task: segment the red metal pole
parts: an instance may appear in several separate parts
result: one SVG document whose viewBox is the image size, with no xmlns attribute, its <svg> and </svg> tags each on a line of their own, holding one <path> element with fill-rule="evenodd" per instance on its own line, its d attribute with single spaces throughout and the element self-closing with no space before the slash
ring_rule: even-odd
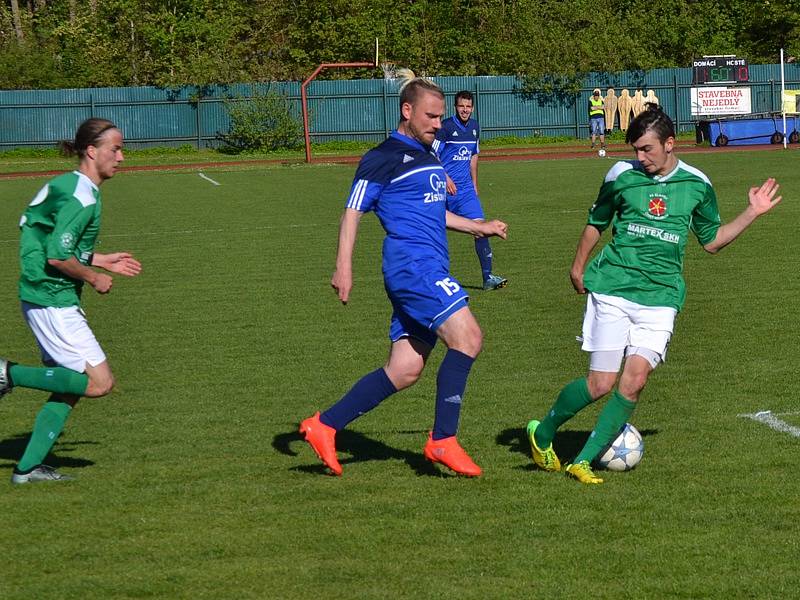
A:
<svg viewBox="0 0 800 600">
<path fill-rule="evenodd" d="M 307 87 L 317 76 L 323 70 L 327 68 L 358 68 L 367 67 L 374 68 L 376 65 L 370 62 L 356 62 L 352 63 L 321 63 L 315 70 L 301 85 L 301 97 L 304 129 L 305 147 L 306 162 L 311 163 L 311 147 L 309 125 L 309 118 L 307 102 Z"/>
</svg>

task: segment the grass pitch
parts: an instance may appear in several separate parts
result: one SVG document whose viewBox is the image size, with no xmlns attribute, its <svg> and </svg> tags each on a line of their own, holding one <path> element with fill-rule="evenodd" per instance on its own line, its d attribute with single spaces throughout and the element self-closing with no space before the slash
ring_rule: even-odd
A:
<svg viewBox="0 0 800 600">
<path fill-rule="evenodd" d="M 193 173 L 124 172 L 104 185 L 104 220 L 99 251 L 131 250 L 145 265 L 138 279 L 117 278 L 107 298 L 86 289 L 83 305 L 116 373 L 119 387 L 106 399 L 85 399 L 77 406 L 49 462 L 77 478 L 76 482 L 12 487 L 7 481 L 46 394 L 19 389 L 0 402 L 1 598 L 511 598 L 796 598 L 800 549 L 798 437 L 743 416 L 767 410 L 792 428 L 800 426 L 796 381 L 800 181 L 797 151 L 683 155 L 712 178 L 724 218 L 732 218 L 746 203 L 746 188 L 774 175 L 783 185 L 784 203 L 716 257 L 691 244 L 686 259 L 688 303 L 679 317 L 668 362 L 655 373 L 632 420 L 645 436 L 646 454 L 636 471 L 607 474 L 605 485 L 590 488 L 532 468 L 524 432 L 528 419 L 541 417 L 562 385 L 585 372 L 587 362 L 576 342 L 584 302 L 569 285 L 568 271 L 577 240 L 609 159 L 487 163 L 481 167 L 481 195 L 489 213 L 510 222 L 510 240 L 494 242 L 496 271 L 510 279 L 509 288 L 489 293 L 479 290 L 479 270 L 469 237 L 451 236 L 452 272 L 472 293 L 471 305 L 486 333 L 484 352 L 476 363 L 467 389 L 459 439 L 486 473 L 477 481 L 453 477 L 425 463 L 420 452 L 432 420 L 435 375 L 443 350 L 436 348 L 421 382 L 357 421 L 337 437 L 345 477 L 329 478 L 295 430 L 299 420 L 337 400 L 359 376 L 383 364 L 390 308 L 383 292 L 379 256 L 382 233 L 374 216 L 364 218 L 355 257 L 355 286 L 349 306 L 341 307 L 329 287 L 339 217 L 355 167 L 317 166 L 205 170 L 219 187 Z M 6 309 L 2 354 L 21 362 L 36 363 L 35 343 L 18 313 L 16 296 L 18 217 L 45 179 L 2 180 L 0 305 Z M 594 405 L 570 422 L 558 435 L 555 448 L 567 460 L 582 446 L 600 408 Z"/>
</svg>

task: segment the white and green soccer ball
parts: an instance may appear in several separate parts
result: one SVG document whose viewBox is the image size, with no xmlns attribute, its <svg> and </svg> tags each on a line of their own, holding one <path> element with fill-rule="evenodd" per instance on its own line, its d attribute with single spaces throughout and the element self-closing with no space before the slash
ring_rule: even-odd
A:
<svg viewBox="0 0 800 600">
<path fill-rule="evenodd" d="M 613 471 L 626 471 L 635 467 L 641 460 L 644 450 L 644 445 L 642 437 L 639 431 L 630 423 L 626 423 L 618 435 L 614 440 L 605 450 L 601 452 L 597 460 L 597 464 L 602 468 Z"/>
<path fill-rule="evenodd" d="M 598 156 L 601 157 L 601 158 L 606 156 L 606 150 L 602 148 L 598 150 Z"/>
</svg>

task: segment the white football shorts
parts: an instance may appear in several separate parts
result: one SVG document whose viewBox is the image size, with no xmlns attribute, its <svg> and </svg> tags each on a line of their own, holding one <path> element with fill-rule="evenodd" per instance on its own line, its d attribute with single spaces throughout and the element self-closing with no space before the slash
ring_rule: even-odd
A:
<svg viewBox="0 0 800 600">
<path fill-rule="evenodd" d="M 653 367 L 665 359 L 677 312 L 674 308 L 645 306 L 619 297 L 589 292 L 587 299 L 582 333 L 583 339 L 582 350 L 592 353 L 597 353 L 597 361 L 593 360 L 589 367 L 593 370 L 608 371 L 618 370 L 627 349 L 646 357 Z"/>
<path fill-rule="evenodd" d="M 48 365 L 56 364 L 78 372 L 84 372 L 87 363 L 93 367 L 106 361 L 106 356 L 96 339 L 81 308 L 77 306 L 59 308 L 55 307 L 42 307 L 22 301 L 22 312 L 39 345 L 43 362 Z"/>
</svg>

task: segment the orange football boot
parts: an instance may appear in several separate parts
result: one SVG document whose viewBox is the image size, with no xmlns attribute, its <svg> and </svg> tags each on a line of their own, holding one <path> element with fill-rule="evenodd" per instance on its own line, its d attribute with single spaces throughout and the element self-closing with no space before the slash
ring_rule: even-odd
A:
<svg viewBox="0 0 800 600">
<path fill-rule="evenodd" d="M 335 444 L 335 438 L 336 430 L 320 421 L 320 413 L 318 410 L 314 415 L 301 422 L 299 430 L 316 454 L 333 473 L 338 476 L 342 476 L 342 468 L 337 458 Z"/>
<path fill-rule="evenodd" d="M 455 436 L 448 437 L 438 440 L 433 440 L 431 432 L 424 448 L 424 455 L 426 459 L 434 463 L 441 463 L 455 472 L 459 474 L 474 477 L 480 476 L 482 472 L 479 466 L 472 461 L 472 460 L 458 443 Z"/>
</svg>

